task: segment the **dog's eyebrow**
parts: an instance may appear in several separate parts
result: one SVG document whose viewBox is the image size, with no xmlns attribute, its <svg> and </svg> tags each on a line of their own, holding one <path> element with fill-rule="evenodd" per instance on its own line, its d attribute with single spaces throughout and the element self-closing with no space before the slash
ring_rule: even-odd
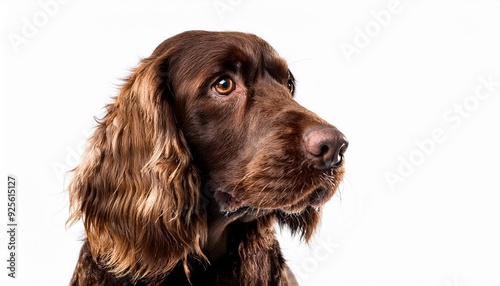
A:
<svg viewBox="0 0 500 286">
<path fill-rule="evenodd" d="M 269 56 L 263 58 L 262 61 L 261 68 L 272 77 L 279 82 L 284 83 L 288 80 L 289 76 L 289 73 L 288 66 L 285 60 L 276 55 L 271 57 Z"/>
</svg>

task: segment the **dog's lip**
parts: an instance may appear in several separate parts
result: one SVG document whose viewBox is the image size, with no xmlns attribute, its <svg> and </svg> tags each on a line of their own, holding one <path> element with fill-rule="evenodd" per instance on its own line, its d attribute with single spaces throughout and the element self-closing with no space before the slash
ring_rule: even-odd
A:
<svg viewBox="0 0 500 286">
<path fill-rule="evenodd" d="M 214 192 L 214 197 L 217 202 L 219 205 L 222 211 L 229 213 L 235 212 L 241 208 L 245 206 L 242 202 L 233 196 L 228 192 L 224 190 L 220 189 Z"/>
<path fill-rule="evenodd" d="M 323 186 L 322 186 L 315 189 L 309 196 L 298 202 L 293 204 L 288 205 L 280 209 L 280 210 L 290 214 L 297 214 L 303 212 L 308 207 L 312 207 L 318 212 L 328 200 L 324 198 L 327 191 Z"/>
<path fill-rule="evenodd" d="M 310 196 L 309 205 L 313 206 L 311 207 L 319 208 L 323 206 L 326 202 L 325 197 L 327 197 L 326 194 L 329 191 L 327 190 L 326 190 L 324 186 L 321 186 L 314 190 L 312 194 Z"/>
<path fill-rule="evenodd" d="M 289 213 L 299 213 L 306 209 L 308 206 L 313 207 L 318 212 L 330 199 L 336 191 L 336 189 L 332 190 L 328 183 L 324 183 L 317 186 L 305 197 L 301 200 L 293 204 L 283 207 L 282 210 Z M 324 175 L 328 177 L 334 177 L 334 168 L 325 171 Z"/>
</svg>

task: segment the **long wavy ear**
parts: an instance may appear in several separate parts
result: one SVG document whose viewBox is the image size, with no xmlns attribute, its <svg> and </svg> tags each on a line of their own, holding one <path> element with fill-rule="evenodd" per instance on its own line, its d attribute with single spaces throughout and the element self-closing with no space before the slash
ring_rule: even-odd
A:
<svg viewBox="0 0 500 286">
<path fill-rule="evenodd" d="M 206 241 L 207 231 L 205 210 L 199 206 L 200 179 L 183 134 L 177 127 L 172 104 L 174 100 L 168 85 L 168 50 L 161 55 L 155 55 L 143 60 L 122 88 L 114 103 L 107 105 L 107 114 L 99 123 L 79 166 L 73 170 L 73 176 L 69 185 L 70 205 L 72 212 L 69 222 L 75 222 L 82 218 L 94 260 L 103 267 L 119 276 L 129 275 L 135 280 L 152 278 L 169 272 L 179 263 L 183 263 L 185 271 L 189 278 L 188 256 L 206 260 L 201 250 Z"/>
</svg>

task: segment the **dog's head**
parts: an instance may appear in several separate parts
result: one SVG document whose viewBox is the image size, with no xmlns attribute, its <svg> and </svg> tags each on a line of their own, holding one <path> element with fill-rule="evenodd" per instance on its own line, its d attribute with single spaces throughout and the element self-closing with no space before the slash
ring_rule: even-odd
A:
<svg viewBox="0 0 500 286">
<path fill-rule="evenodd" d="M 266 42 L 255 35 L 233 32 L 189 31 L 168 39 L 158 46 L 151 56 L 143 60 L 127 81 L 114 102 L 107 107 L 107 113 L 98 126 L 81 163 L 76 169 L 69 190 L 74 219 L 83 218 L 92 252 L 101 263 L 119 275 L 133 274 L 135 278 L 153 277 L 169 271 L 180 261 L 186 261 L 188 256 L 205 257 L 202 250 L 206 241 L 207 229 L 206 198 L 217 205 L 218 211 L 227 215 L 237 214 L 246 220 L 269 214 L 275 215 L 280 223 L 300 233 L 308 239 L 317 225 L 319 208 L 332 197 L 343 175 L 343 156 L 348 144 L 341 132 L 294 100 L 295 80 L 285 61 Z"/>
</svg>

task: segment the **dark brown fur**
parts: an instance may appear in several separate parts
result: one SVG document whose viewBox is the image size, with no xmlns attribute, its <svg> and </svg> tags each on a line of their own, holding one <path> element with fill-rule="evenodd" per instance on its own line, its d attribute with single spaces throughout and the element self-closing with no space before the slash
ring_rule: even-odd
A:
<svg viewBox="0 0 500 286">
<path fill-rule="evenodd" d="M 87 237 L 70 285 L 215 285 L 293 285 L 295 280 L 287 268 L 274 233 L 274 223 L 286 226 L 306 240 L 310 238 L 319 220 L 320 207 L 333 195 L 342 177 L 343 167 L 324 169 L 314 168 L 311 160 L 304 155 L 303 134 L 308 130 L 331 125 L 297 103 L 293 98 L 294 80 L 286 64 L 266 42 L 254 35 L 232 32 L 189 31 L 168 39 L 158 46 L 151 56 L 143 60 L 124 85 L 113 103 L 107 106 L 107 114 L 99 123 L 79 166 L 75 169 L 69 188 L 72 213 L 71 222 L 83 219 Z M 224 77 L 232 78 L 238 86 L 229 96 L 222 96 L 214 90 L 214 83 Z"/>
</svg>

